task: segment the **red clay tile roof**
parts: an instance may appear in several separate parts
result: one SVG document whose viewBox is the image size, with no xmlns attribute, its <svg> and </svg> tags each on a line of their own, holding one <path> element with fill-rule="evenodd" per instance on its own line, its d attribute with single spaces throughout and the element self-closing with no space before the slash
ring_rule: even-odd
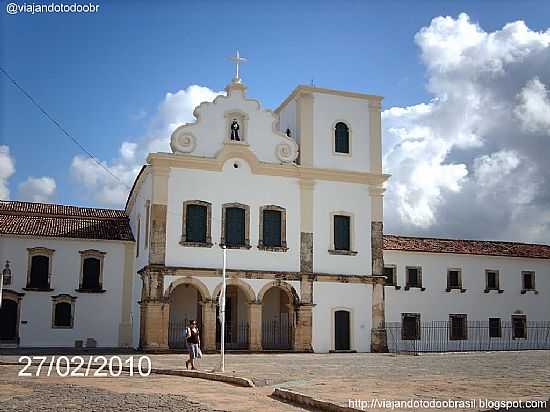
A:
<svg viewBox="0 0 550 412">
<path fill-rule="evenodd" d="M 123 210 L 88 208 L 73 206 L 15 201 L 0 201 L 0 234 L 9 235 L 22 235 L 31 236 L 88 239 L 133 241 L 134 239 L 129 223 L 128 217 Z"/>
<path fill-rule="evenodd" d="M 550 245 L 531 244 L 511 242 L 449 239 L 411 237 L 394 235 L 384 235 L 384 250 L 392 250 L 416 252 L 439 253 L 464 254 L 533 258 L 550 259 Z"/>
</svg>

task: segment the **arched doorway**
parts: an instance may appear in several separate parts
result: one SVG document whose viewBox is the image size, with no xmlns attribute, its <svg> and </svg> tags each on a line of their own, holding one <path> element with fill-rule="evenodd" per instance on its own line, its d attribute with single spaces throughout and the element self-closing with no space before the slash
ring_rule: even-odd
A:
<svg viewBox="0 0 550 412">
<path fill-rule="evenodd" d="M 2 305 L 0 308 L 0 344 L 19 344 L 19 304 L 20 298 L 19 294 L 13 293 L 9 291 L 4 291 L 4 295 L 2 301 Z"/>
<path fill-rule="evenodd" d="M 249 345 L 249 305 L 251 298 L 245 289 L 236 284 L 229 284 L 226 288 L 225 328 L 225 349 L 237 350 L 248 349 Z M 219 350 L 221 346 L 221 326 L 219 314 L 219 303 L 216 308 L 216 346 Z M 218 302 L 219 296 L 219 290 L 215 297 Z"/>
<path fill-rule="evenodd" d="M 335 351 L 348 351 L 351 349 L 350 342 L 350 311 L 346 310 L 338 310 L 334 312 L 334 347 Z"/>
<path fill-rule="evenodd" d="M 294 313 L 294 296 L 285 288 L 275 285 L 271 285 L 267 290 L 260 292 L 262 307 L 262 348 L 265 350 L 288 350 L 292 349 L 294 337 L 295 318 Z"/>
<path fill-rule="evenodd" d="M 203 339 L 202 304 L 205 298 L 199 287 L 195 286 L 193 283 L 184 281 L 170 288 L 169 299 L 170 306 L 168 334 L 168 346 L 172 349 L 182 349 L 186 348 L 186 343 L 185 330 L 191 320 L 196 320 L 200 331 L 201 343 Z"/>
</svg>

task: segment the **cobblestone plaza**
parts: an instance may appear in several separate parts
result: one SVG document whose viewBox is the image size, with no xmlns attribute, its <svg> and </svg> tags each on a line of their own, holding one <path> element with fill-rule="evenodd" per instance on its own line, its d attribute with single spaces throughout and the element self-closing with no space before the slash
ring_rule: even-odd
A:
<svg viewBox="0 0 550 412">
<path fill-rule="evenodd" d="M 131 377 L 126 374 L 116 378 L 63 378 L 58 376 L 18 377 L 19 366 L 0 366 L 0 410 L 75 410 L 212 411 L 216 410 L 237 411 L 295 411 L 303 409 L 275 400 L 270 396 L 275 388 L 288 389 L 342 406 L 349 406 L 349 400 L 427 400 L 431 399 L 452 400 L 484 399 L 495 400 L 548 400 L 550 393 L 550 352 L 545 351 L 427 354 L 418 356 L 379 354 L 227 354 L 225 375 L 250 378 L 256 387 L 248 388 L 196 378 L 152 374 L 147 377 Z M 169 371 L 184 369 L 185 355 L 150 355 L 153 369 Z M 200 366 L 202 370 L 211 370 L 217 366 L 219 359 L 218 355 L 205 355 Z M 4 362 L 17 362 L 17 356 L 3 356 L 0 360 Z"/>
</svg>

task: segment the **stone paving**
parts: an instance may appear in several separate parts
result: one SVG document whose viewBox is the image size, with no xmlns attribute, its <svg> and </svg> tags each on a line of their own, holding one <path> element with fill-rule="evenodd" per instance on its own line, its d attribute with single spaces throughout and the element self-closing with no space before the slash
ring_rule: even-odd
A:
<svg viewBox="0 0 550 412">
<path fill-rule="evenodd" d="M 539 399 L 548 400 L 550 396 L 550 351 L 522 351 L 518 352 L 482 352 L 410 355 L 376 354 L 230 354 L 226 356 L 226 374 L 251 378 L 258 388 L 239 388 L 222 383 L 189 378 L 162 377 L 136 378 L 125 387 L 118 383 L 122 391 L 133 388 L 152 393 L 174 393 L 186 394 L 210 407 L 235 411 L 246 410 L 284 411 L 299 410 L 273 400 L 267 397 L 275 387 L 287 388 L 318 398 L 347 406 L 349 400 L 362 400 L 385 399 L 389 400 L 430 399 L 452 400 L 467 399 Z M 154 369 L 184 369 L 186 356 L 182 354 L 149 355 Z M 219 364 L 219 355 L 206 355 L 199 364 L 202 370 L 211 370 Z M 89 378 L 82 378 L 76 383 L 110 389 L 108 380 L 100 384 Z M 240 409 L 239 405 L 244 401 L 256 403 L 247 405 L 248 409 Z M 0 357 L 0 360 L 16 361 L 18 357 Z M 56 378 L 61 382 L 68 382 L 62 378 Z M 372 411 L 384 409 L 368 408 Z"/>
<path fill-rule="evenodd" d="M 4 378 L 9 372 L 4 368 L 0 367 L 2 374 L 0 381 L 0 411 L 16 411 L 20 412 L 35 411 L 55 412 L 64 411 L 157 411 L 215 412 L 214 410 L 189 399 L 184 395 L 162 394 L 117 393 L 108 390 L 91 387 L 84 387 L 74 384 L 51 384 L 33 381 L 20 381 L 15 384 L 11 381 Z"/>
<path fill-rule="evenodd" d="M 152 375 L 145 377 L 123 375 L 119 377 L 102 378 L 86 377 L 75 378 L 54 376 L 30 377 L 23 378 L 16 376 L 21 367 L 13 366 L 0 366 L 0 411 L 175 411 L 206 412 L 217 411 L 248 412 L 253 411 L 296 412 L 305 410 L 285 404 L 271 398 L 272 388 L 247 388 L 234 386 L 219 382 L 173 376 Z M 30 368 L 29 371 L 35 372 L 37 368 Z"/>
</svg>

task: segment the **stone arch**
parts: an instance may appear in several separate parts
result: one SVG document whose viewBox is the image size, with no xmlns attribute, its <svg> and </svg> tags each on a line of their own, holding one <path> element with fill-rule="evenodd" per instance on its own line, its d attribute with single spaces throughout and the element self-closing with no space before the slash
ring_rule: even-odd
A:
<svg viewBox="0 0 550 412">
<path fill-rule="evenodd" d="M 164 297 L 169 298 L 171 294 L 178 286 L 187 284 L 192 286 L 196 288 L 201 296 L 202 301 L 207 301 L 211 299 L 211 296 L 207 287 L 203 282 L 198 279 L 191 277 L 180 277 L 173 281 L 165 292 Z"/>
<path fill-rule="evenodd" d="M 280 289 L 284 291 L 288 296 L 290 302 L 296 307 L 300 302 L 298 295 L 294 287 L 288 283 L 284 281 L 280 280 L 274 280 L 264 285 L 258 294 L 258 302 L 262 302 L 265 294 L 272 288 L 275 287 Z"/>
<path fill-rule="evenodd" d="M 235 286 L 239 288 L 246 296 L 249 303 L 253 303 L 256 302 L 256 296 L 254 291 L 252 287 L 247 283 L 238 278 L 229 278 L 225 281 L 227 286 Z M 221 291 L 222 283 L 219 283 L 213 291 L 212 298 L 216 300 Z"/>
</svg>

